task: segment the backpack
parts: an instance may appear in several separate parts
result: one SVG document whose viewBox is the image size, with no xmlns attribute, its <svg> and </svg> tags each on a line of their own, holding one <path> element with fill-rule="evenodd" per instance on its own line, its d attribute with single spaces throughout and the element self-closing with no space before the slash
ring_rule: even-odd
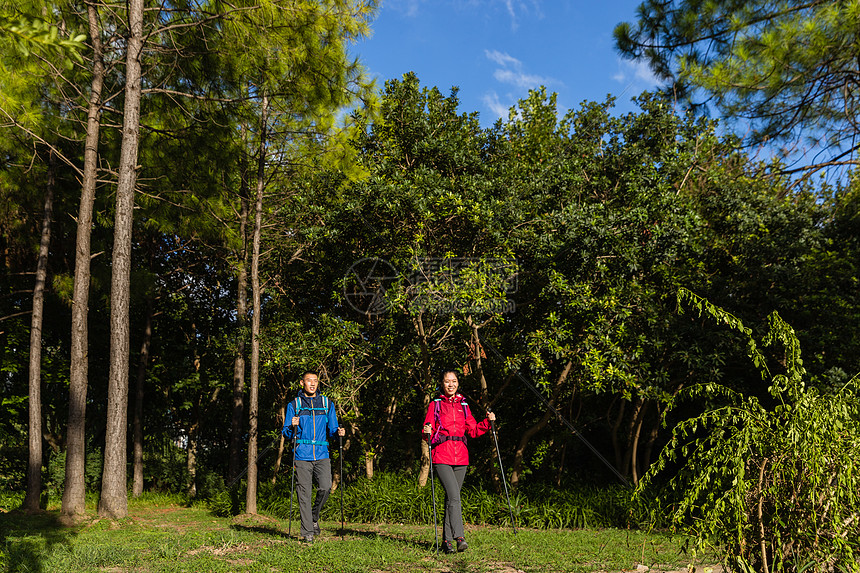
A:
<svg viewBox="0 0 860 573">
<path fill-rule="evenodd" d="M 432 445 L 437 445 L 449 440 L 454 441 L 461 441 L 467 444 L 467 437 L 465 434 L 461 436 L 440 435 L 441 425 L 440 415 L 441 407 L 441 398 L 436 398 L 434 401 L 434 425 L 436 426 L 436 430 L 430 441 Z M 464 417 L 464 423 L 469 415 L 469 407 L 464 397 L 461 401 L 461 405 L 463 409 Z"/>
<path fill-rule="evenodd" d="M 302 412 L 307 412 L 313 417 L 317 416 L 317 412 L 322 412 L 322 415 L 327 415 L 329 408 L 329 402 L 328 397 L 323 395 L 321 397 L 323 401 L 323 407 L 303 407 L 302 404 L 301 396 L 296 396 L 294 403 L 295 416 L 300 416 Z M 327 441 L 321 441 L 300 439 L 296 439 L 296 443 L 301 444 L 309 444 L 319 446 L 329 445 Z M 314 403 L 313 398 L 311 398 L 311 404 Z"/>
</svg>

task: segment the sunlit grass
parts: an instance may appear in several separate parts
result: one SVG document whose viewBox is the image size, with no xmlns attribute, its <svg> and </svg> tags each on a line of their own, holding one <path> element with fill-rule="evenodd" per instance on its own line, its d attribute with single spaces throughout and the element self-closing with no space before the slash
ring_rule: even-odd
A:
<svg viewBox="0 0 860 573">
<path fill-rule="evenodd" d="M 510 527 L 467 526 L 468 551 L 454 556 L 433 553 L 433 525 L 365 524 L 348 523 L 340 536 L 340 522 L 323 521 L 323 532 L 311 546 L 298 541 L 298 523 L 263 515 L 220 518 L 203 508 L 174 503 L 154 503 L 168 498 L 130 500 L 130 516 L 121 520 L 98 519 L 92 512 L 76 527 L 64 527 L 58 523 L 56 510 L 32 517 L 18 512 L 0 513 L 0 570 L 12 572 L 37 571 L 99 572 L 112 571 L 159 572 L 187 571 L 191 572 L 296 571 L 336 573 L 419 571 L 437 572 L 536 571 L 626 571 L 641 563 L 659 571 L 684 569 L 695 560 L 682 552 L 683 538 L 660 533 L 652 534 L 634 530 L 604 529 L 553 530 L 519 529 L 515 535 Z"/>
</svg>

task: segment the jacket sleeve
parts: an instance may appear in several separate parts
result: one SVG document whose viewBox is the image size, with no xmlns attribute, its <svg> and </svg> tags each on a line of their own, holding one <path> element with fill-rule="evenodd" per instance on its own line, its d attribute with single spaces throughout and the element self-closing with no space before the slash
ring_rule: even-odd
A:
<svg viewBox="0 0 860 573">
<path fill-rule="evenodd" d="M 327 424 L 328 436 L 335 435 L 339 426 L 335 406 L 333 400 L 329 400 L 329 407 Z"/>
<path fill-rule="evenodd" d="M 287 405 L 285 410 L 285 414 L 284 425 L 282 429 L 282 433 L 286 439 L 292 439 L 293 435 L 293 432 L 291 423 L 292 419 L 295 415 L 295 403 L 292 399 Z"/>
<path fill-rule="evenodd" d="M 472 414 L 471 407 L 468 407 L 468 414 L 466 417 L 466 431 L 469 436 L 474 438 L 485 434 L 491 427 L 489 419 L 487 418 L 478 423 Z"/>
<path fill-rule="evenodd" d="M 421 428 L 422 436 L 424 436 L 423 431 L 423 426 L 429 424 L 430 424 L 432 428 L 431 433 L 431 437 L 436 430 L 436 427 L 434 419 L 435 417 L 434 415 L 435 411 L 434 402 L 431 400 L 426 413 L 424 421 Z"/>
</svg>

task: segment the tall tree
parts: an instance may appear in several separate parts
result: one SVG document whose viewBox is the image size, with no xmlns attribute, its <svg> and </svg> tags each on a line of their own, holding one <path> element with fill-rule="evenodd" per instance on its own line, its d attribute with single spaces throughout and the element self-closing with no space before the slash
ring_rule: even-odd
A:
<svg viewBox="0 0 860 573">
<path fill-rule="evenodd" d="M 637 23 L 620 23 L 615 30 L 616 47 L 626 57 L 646 61 L 661 78 L 670 82 L 666 91 L 693 102 L 702 92 L 725 116 L 739 120 L 744 131 L 751 125 L 749 144 L 775 141 L 825 149 L 829 156 L 822 160 L 806 160 L 798 169 L 813 171 L 833 165 L 857 166 L 857 134 L 860 127 L 860 64 L 856 55 L 860 49 L 860 5 L 855 1 L 815 0 L 804 2 L 793 0 L 716 0 L 648 0 L 640 4 Z"/>
<path fill-rule="evenodd" d="M 247 226 L 249 214 L 249 202 L 247 198 L 247 176 L 243 161 L 240 167 L 241 181 L 239 219 L 239 234 L 240 246 L 236 257 L 238 270 L 236 288 L 237 292 L 236 313 L 239 332 L 235 353 L 233 375 L 233 385 L 229 459 L 228 466 L 228 483 L 233 483 L 240 474 L 244 404 L 246 349 L 247 300 L 248 278 L 247 264 L 248 254 Z"/>
<path fill-rule="evenodd" d="M 262 298 L 260 278 L 260 264 L 266 167 L 266 156 L 269 104 L 267 94 L 263 90 L 260 111 L 260 124 L 257 174 L 255 187 L 254 216 L 252 235 L 251 269 L 252 311 L 250 370 L 249 419 L 248 466 L 248 484 L 246 492 L 246 511 L 254 515 L 257 510 L 257 469 L 256 462 L 258 448 L 259 410 L 259 370 Z"/>
<path fill-rule="evenodd" d="M 144 13 L 144 0 L 130 0 L 127 6 L 127 46 L 125 56 L 125 94 L 123 110 L 123 133 L 116 196 L 116 212 L 114 222 L 114 245 L 112 255 L 111 306 L 110 316 L 111 336 L 108 405 L 101 493 L 98 510 L 100 517 L 121 518 L 127 516 L 127 431 L 129 374 L 129 315 L 132 229 L 138 153 L 142 80 L 141 59 L 144 41 L 143 17 Z"/>
<path fill-rule="evenodd" d="M 31 319 L 29 366 L 29 454 L 27 488 L 22 508 L 28 512 L 34 512 L 39 510 L 41 488 L 42 454 L 42 431 L 41 386 L 42 332 L 45 286 L 51 235 L 51 225 L 53 216 L 54 190 L 54 160 L 49 157 L 40 245 L 38 253 Z"/>
<path fill-rule="evenodd" d="M 85 508 L 85 445 L 86 403 L 89 365 L 88 360 L 88 314 L 90 283 L 91 235 L 94 203 L 96 194 L 99 136 L 101 127 L 100 120 L 105 71 L 103 48 L 101 37 L 102 32 L 98 4 L 94 1 L 87 1 L 87 18 L 91 48 L 91 63 L 92 75 L 87 106 L 87 118 L 82 181 L 75 249 L 74 289 L 72 307 L 70 373 L 69 384 L 69 410 L 66 439 L 66 457 L 65 476 L 62 503 L 62 514 L 67 517 L 83 515 Z"/>
<path fill-rule="evenodd" d="M 74 128 L 76 114 L 72 112 L 66 115 L 55 113 L 42 125 L 52 127 L 46 131 L 35 127 L 32 123 L 35 116 L 42 115 L 47 119 L 46 111 L 50 109 L 74 109 L 75 104 L 64 96 L 63 83 L 76 76 L 77 70 L 75 64 L 84 62 L 79 52 L 85 46 L 80 42 L 86 37 L 68 33 L 80 24 L 65 10 L 67 6 L 61 2 L 51 14 L 51 18 L 56 18 L 56 23 L 48 23 L 44 18 L 46 14 L 38 4 L 17 3 L 13 6 L 3 2 L 0 11 L 5 11 L 10 8 L 18 12 L 11 31 L 13 36 L 18 36 L 17 50 L 26 56 L 27 72 L 20 65 L 8 70 L 18 76 L 23 81 L 41 86 L 33 100 L 25 104 L 13 99 L 18 88 L 7 83 L 3 89 L 8 97 L 0 106 L 17 128 L 42 141 L 42 145 L 50 149 L 48 159 L 50 176 L 55 181 L 59 166 L 63 164 L 71 165 L 75 154 L 63 155 L 69 151 L 47 141 L 56 137 L 47 133 L 63 131 L 62 139 L 73 139 L 77 137 Z M 41 326 L 34 322 L 32 332 L 34 345 L 41 345 Z M 37 106 L 43 110 L 42 114 L 22 113 L 29 106 Z M 39 360 L 41 349 L 34 346 L 31 350 L 31 360 Z M 35 35 L 22 39 L 22 26 L 26 30 L 29 25 Z M 41 439 L 41 428 L 33 428 L 37 432 L 30 435 L 30 440 Z M 25 13 L 29 11 L 39 12 L 42 17 L 34 19 Z M 44 291 L 38 287 L 35 294 L 40 298 Z M 32 373 L 38 375 L 38 365 L 34 363 L 36 370 L 31 369 Z M 39 309 L 41 305 L 37 300 L 34 309 Z M 89 251 L 87 251 L 87 267 L 89 264 Z M 90 226 L 88 222 L 86 228 L 89 233 Z M 83 503 L 83 494 L 81 494 L 81 508 Z M 36 136 L 36 131 L 43 133 Z"/>
<path fill-rule="evenodd" d="M 231 61 L 230 68 L 237 85 L 251 95 L 251 110 L 259 126 L 255 136 L 257 170 L 255 191 L 251 262 L 252 313 L 249 394 L 248 487 L 246 493 L 246 509 L 250 514 L 256 512 L 258 414 L 259 376 L 259 341 L 262 325 L 263 282 L 260 275 L 266 195 L 277 196 L 278 190 L 291 187 L 280 178 L 289 173 L 288 164 L 303 161 L 302 150 L 319 148 L 314 142 L 330 138 L 337 111 L 354 102 L 357 95 L 366 95 L 368 87 L 361 66 L 348 55 L 347 46 L 367 33 L 369 18 L 374 14 L 376 2 L 372 0 L 329 0 L 322 2 L 283 2 L 277 1 L 259 3 L 259 9 L 244 12 L 230 22 L 223 40 L 227 46 L 232 43 L 245 45 L 246 50 L 241 59 Z"/>
</svg>

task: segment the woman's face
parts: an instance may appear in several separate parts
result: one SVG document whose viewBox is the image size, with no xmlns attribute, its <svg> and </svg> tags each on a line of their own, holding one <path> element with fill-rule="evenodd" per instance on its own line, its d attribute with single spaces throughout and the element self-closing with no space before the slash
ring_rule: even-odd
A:
<svg viewBox="0 0 860 573">
<path fill-rule="evenodd" d="M 445 396 L 450 398 L 456 394 L 459 385 L 457 377 L 453 372 L 448 372 L 443 376 L 442 386 Z"/>
</svg>

